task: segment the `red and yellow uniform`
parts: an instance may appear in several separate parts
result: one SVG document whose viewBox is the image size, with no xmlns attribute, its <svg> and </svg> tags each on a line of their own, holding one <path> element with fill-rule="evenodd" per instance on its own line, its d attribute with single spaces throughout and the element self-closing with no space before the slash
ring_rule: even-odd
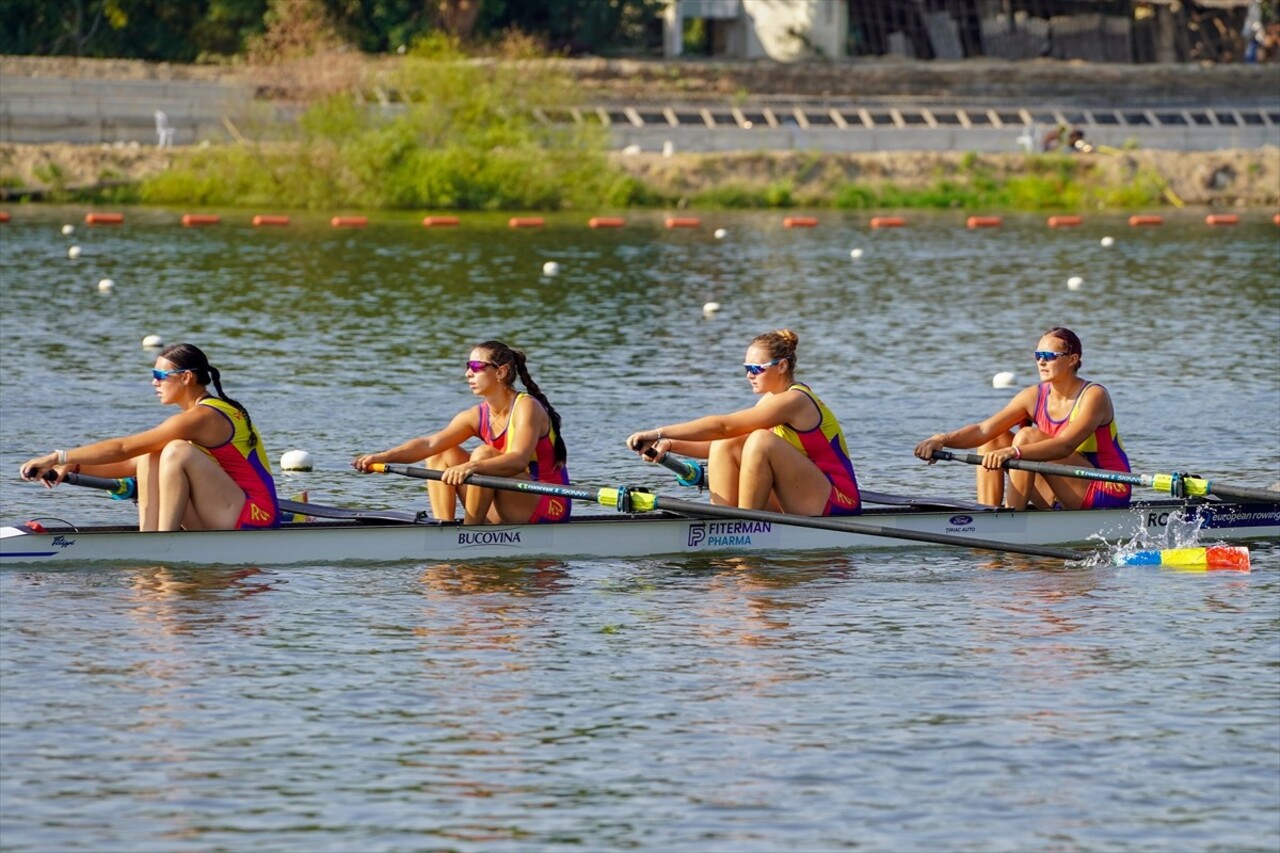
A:
<svg viewBox="0 0 1280 853">
<path fill-rule="evenodd" d="M 814 429 L 802 432 L 787 424 L 774 426 L 772 431 L 803 453 L 821 470 L 831 484 L 831 490 L 823 516 L 840 516 L 861 514 L 860 492 L 843 432 L 835 416 L 806 384 L 794 383 L 787 390 L 797 390 L 809 397 L 816 406 L 821 418 L 820 422 Z"/>
<path fill-rule="evenodd" d="M 1131 470 L 1114 418 L 1108 423 L 1100 426 L 1075 449 L 1098 469 L 1127 472 Z M 1049 437 L 1056 436 L 1063 427 L 1075 419 L 1085 391 L 1097 383 L 1088 382 L 1080 389 L 1067 416 L 1059 421 L 1054 419 L 1048 414 L 1047 403 L 1051 384 L 1046 382 L 1039 385 L 1033 425 Z M 1126 507 L 1130 506 L 1132 487 L 1128 484 L 1098 481 L 1090 481 L 1081 508 Z"/>
<path fill-rule="evenodd" d="M 280 526 L 280 515 L 275 485 L 268 458 L 255 428 L 251 432 L 256 441 L 250 446 L 251 430 L 243 414 L 231 404 L 218 398 L 209 397 L 199 401 L 198 405 L 213 408 L 229 420 L 233 428 L 233 435 L 228 442 L 213 448 L 200 447 L 209 454 L 244 492 L 246 500 L 235 529 L 271 528 Z"/>
<path fill-rule="evenodd" d="M 561 485 L 569 485 L 567 464 L 558 464 L 555 455 L 555 443 L 556 435 L 554 425 L 549 425 L 547 434 L 539 437 L 525 470 L 531 481 Z M 501 452 L 505 452 L 506 440 L 516 416 L 520 399 L 528 396 L 526 392 L 518 392 L 511 405 L 511 419 L 501 433 L 494 434 L 490 418 L 490 408 L 488 402 L 479 404 L 480 428 L 480 438 L 487 445 Z M 539 501 L 528 523 L 555 523 L 569 521 L 572 501 L 563 497 L 544 495 Z"/>
</svg>

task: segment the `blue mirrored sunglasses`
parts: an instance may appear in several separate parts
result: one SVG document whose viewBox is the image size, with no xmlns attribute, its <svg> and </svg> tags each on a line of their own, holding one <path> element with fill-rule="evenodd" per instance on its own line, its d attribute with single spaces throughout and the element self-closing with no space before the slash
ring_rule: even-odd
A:
<svg viewBox="0 0 1280 853">
<path fill-rule="evenodd" d="M 758 375 L 762 373 L 769 367 L 779 364 L 782 359 L 775 359 L 769 362 L 758 364 L 744 363 L 743 366 L 747 374 L 752 375 Z"/>
<path fill-rule="evenodd" d="M 1055 360 L 1059 357 L 1068 355 L 1069 353 L 1065 352 L 1051 351 L 1033 351 L 1033 358 L 1037 361 L 1042 361 L 1051 362 Z"/>
<path fill-rule="evenodd" d="M 157 381 L 164 381 L 172 375 L 191 372 L 191 369 L 177 369 L 166 371 L 152 368 L 152 373 L 153 379 Z"/>
</svg>

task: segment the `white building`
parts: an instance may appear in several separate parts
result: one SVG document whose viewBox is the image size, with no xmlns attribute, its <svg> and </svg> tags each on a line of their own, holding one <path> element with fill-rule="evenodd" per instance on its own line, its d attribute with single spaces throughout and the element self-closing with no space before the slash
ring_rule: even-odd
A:
<svg viewBox="0 0 1280 853">
<path fill-rule="evenodd" d="M 697 20 L 703 29 L 711 57 L 740 60 L 769 59 L 783 62 L 818 59 L 837 59 L 845 57 L 848 28 L 848 8 L 844 0 L 668 0 L 663 13 L 665 57 L 684 55 L 686 26 Z"/>
</svg>

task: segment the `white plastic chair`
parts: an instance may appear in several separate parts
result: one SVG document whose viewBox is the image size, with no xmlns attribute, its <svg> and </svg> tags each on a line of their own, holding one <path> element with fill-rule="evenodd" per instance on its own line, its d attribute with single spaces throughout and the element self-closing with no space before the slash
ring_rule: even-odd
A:
<svg viewBox="0 0 1280 853">
<path fill-rule="evenodd" d="M 168 122 L 167 115 L 162 111 L 158 110 L 155 112 L 156 124 L 156 130 L 158 138 L 158 147 L 172 147 L 175 130 Z"/>
</svg>

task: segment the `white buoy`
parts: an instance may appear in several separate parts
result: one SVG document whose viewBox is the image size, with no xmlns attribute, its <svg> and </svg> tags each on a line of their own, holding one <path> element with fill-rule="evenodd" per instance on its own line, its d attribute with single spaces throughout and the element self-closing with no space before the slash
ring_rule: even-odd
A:
<svg viewBox="0 0 1280 853">
<path fill-rule="evenodd" d="M 995 374 L 992 379 L 992 388 L 1004 388 L 1013 387 L 1016 381 L 1016 377 L 1014 373 L 1010 371 L 1003 371 Z"/>
<path fill-rule="evenodd" d="M 304 450 L 293 449 L 285 452 L 280 459 L 280 465 L 283 470 L 288 471 L 312 471 L 314 466 L 312 455 L 308 452 Z"/>
<path fill-rule="evenodd" d="M 104 278 L 98 282 L 97 287 L 100 292 L 108 292 L 112 291 L 115 285 L 114 279 Z"/>
<path fill-rule="evenodd" d="M 80 246 L 76 245 L 71 245 L 66 252 L 69 259 L 76 259 L 80 257 L 82 251 Z"/>
<path fill-rule="evenodd" d="M 1067 286 L 1069 290 L 1075 291 L 1080 290 L 1084 282 L 1083 278 L 1079 276 L 1071 276 L 1067 281 Z"/>
<path fill-rule="evenodd" d="M 704 315 L 709 316 L 713 315 L 721 309 L 721 303 L 710 301 L 703 305 L 703 311 Z"/>
<path fill-rule="evenodd" d="M 1109 236 L 1103 236 L 1100 241 L 1100 245 L 1103 247 L 1111 247 L 1115 242 L 1113 237 Z"/>
<path fill-rule="evenodd" d="M 714 237 L 717 239 L 724 239 L 728 233 L 726 229 L 723 228 L 719 228 L 714 231 Z"/>
<path fill-rule="evenodd" d="M 155 349 L 162 348 L 164 345 L 163 339 L 158 335 L 150 334 L 145 336 L 142 342 L 143 349 Z"/>
<path fill-rule="evenodd" d="M 70 224 L 64 224 L 61 229 L 61 233 L 65 236 L 68 236 L 74 234 L 75 230 L 74 226 Z"/>
<path fill-rule="evenodd" d="M 860 248 L 855 248 L 850 251 L 850 257 L 854 259 L 862 258 L 863 254 L 863 250 Z"/>
<path fill-rule="evenodd" d="M 560 271 L 560 267 L 558 263 L 553 261 L 544 262 L 542 269 L 543 275 L 549 277 L 558 275 Z"/>
</svg>

